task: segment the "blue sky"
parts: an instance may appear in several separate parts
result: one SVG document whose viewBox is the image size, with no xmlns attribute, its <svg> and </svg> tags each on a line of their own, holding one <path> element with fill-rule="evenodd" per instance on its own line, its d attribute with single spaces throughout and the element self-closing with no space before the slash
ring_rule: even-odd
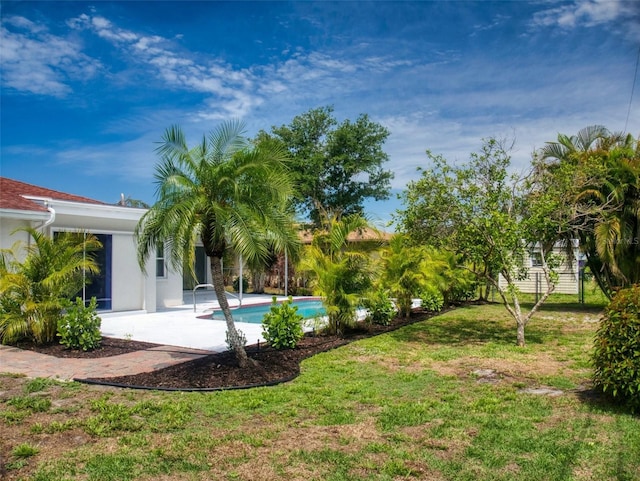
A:
<svg viewBox="0 0 640 481">
<path fill-rule="evenodd" d="M 636 69 L 640 40 L 640 1 L 539 1 L 307 2 L 79 2 L 1 1 L 1 140 L 0 175 L 47 187 L 114 203 L 123 194 L 152 203 L 154 199 L 153 169 L 157 161 L 154 149 L 164 130 L 174 123 L 183 127 L 191 145 L 225 119 L 244 119 L 248 135 L 290 122 L 295 116 L 317 107 L 332 105 L 339 121 L 365 113 L 392 132 L 384 148 L 391 158 L 386 167 L 394 171 L 393 193 L 402 191 L 408 181 L 417 178 L 416 167 L 428 168 L 426 149 L 455 161 L 463 161 L 489 137 L 515 139 L 514 169 L 523 170 L 529 164 L 532 152 L 561 133 L 572 134 L 589 125 L 601 124 L 612 130 L 640 135 L 640 83 Z M 400 204 L 395 200 L 368 206 L 372 219 L 384 222 Z"/>
</svg>

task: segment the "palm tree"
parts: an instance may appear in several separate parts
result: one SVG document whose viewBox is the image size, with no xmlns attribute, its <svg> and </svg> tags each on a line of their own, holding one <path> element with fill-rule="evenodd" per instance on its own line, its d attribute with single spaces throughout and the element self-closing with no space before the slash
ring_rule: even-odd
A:
<svg viewBox="0 0 640 481">
<path fill-rule="evenodd" d="M 299 242 L 291 216 L 285 208 L 292 194 L 292 184 L 286 165 L 285 152 L 272 146 L 252 147 L 243 134 L 243 125 L 239 122 L 226 122 L 214 130 L 193 148 L 188 148 L 183 131 L 177 125 L 167 129 L 157 150 L 161 160 L 156 168 L 157 201 L 141 219 L 135 232 L 138 243 L 138 261 L 143 270 L 148 257 L 159 247 L 166 247 L 171 267 L 179 270 L 184 265 L 193 266 L 196 242 L 199 237 L 209 258 L 215 294 L 226 319 L 228 339 L 241 367 L 247 366 L 248 357 L 234 323 L 225 292 L 222 265 L 223 256 L 228 252 L 240 255 L 250 263 L 267 260 L 271 249 L 281 252 L 295 250 Z"/>
<path fill-rule="evenodd" d="M 581 130 L 577 136 L 568 137 L 560 134 L 557 142 L 548 143 L 542 150 L 542 160 L 555 159 L 558 163 L 548 163 L 542 167 L 556 174 L 555 179 L 570 171 L 566 188 L 572 191 L 569 212 L 573 231 L 578 237 L 589 266 L 597 282 L 605 294 L 610 297 L 617 288 L 631 285 L 640 282 L 640 143 L 631 136 L 618 133 L 613 134 L 601 126 L 592 126 Z"/>
<path fill-rule="evenodd" d="M 4 343 L 12 343 L 25 338 L 32 338 L 36 343 L 45 344 L 55 341 L 57 322 L 61 315 L 65 301 L 79 292 L 88 278 L 87 274 L 97 274 L 99 269 L 91 253 L 102 246 L 95 236 L 68 232 L 59 233 L 52 238 L 32 228 L 23 228 L 33 238 L 33 243 L 26 246 L 26 257 L 20 262 L 19 244 L 8 250 L 3 250 L 0 254 L 0 340 Z"/>
<path fill-rule="evenodd" d="M 380 246 L 378 241 L 353 242 L 349 239 L 352 234 L 366 230 L 373 231 L 365 218 L 357 214 L 344 216 L 324 214 L 323 227 L 316 232 L 311 245 L 307 249 L 301 264 L 301 270 L 311 273 L 313 277 L 311 282 L 315 292 L 323 297 L 328 319 L 327 331 L 334 334 L 343 334 L 346 329 L 353 326 L 356 321 L 356 311 L 364 293 L 370 288 L 373 273 L 369 251 Z"/>
</svg>

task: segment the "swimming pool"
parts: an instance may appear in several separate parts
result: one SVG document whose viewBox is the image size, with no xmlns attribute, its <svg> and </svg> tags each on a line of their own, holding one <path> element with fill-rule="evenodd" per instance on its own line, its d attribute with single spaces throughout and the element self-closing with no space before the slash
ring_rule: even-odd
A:
<svg viewBox="0 0 640 481">
<path fill-rule="evenodd" d="M 261 324 L 264 316 L 269 311 L 272 304 L 262 304 L 258 305 L 251 305 L 233 309 L 231 311 L 233 318 L 235 322 L 242 322 L 256 324 Z M 298 313 L 303 316 L 303 319 L 311 319 L 320 316 L 326 315 L 326 311 L 321 300 L 315 299 L 295 299 L 292 304 L 298 307 Z M 212 319 L 217 320 L 225 320 L 221 311 L 216 310 L 212 315 Z"/>
</svg>

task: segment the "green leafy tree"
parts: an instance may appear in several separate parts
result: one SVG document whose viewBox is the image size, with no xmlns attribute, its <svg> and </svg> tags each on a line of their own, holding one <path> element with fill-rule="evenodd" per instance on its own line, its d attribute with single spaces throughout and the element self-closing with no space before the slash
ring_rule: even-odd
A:
<svg viewBox="0 0 640 481">
<path fill-rule="evenodd" d="M 63 309 L 70 298 L 79 292 L 91 274 L 96 274 L 100 271 L 91 253 L 102 246 L 95 236 L 78 233 L 62 232 L 52 238 L 32 228 L 21 229 L 29 234 L 34 242 L 27 245 L 18 244 L 9 250 L 3 250 L 0 255 L 0 339 L 3 344 L 13 343 L 23 339 L 32 339 L 37 343 L 44 344 L 53 342 L 56 337 L 57 325 Z M 24 261 L 20 261 L 21 257 L 21 247 L 27 252 Z"/>
<path fill-rule="evenodd" d="M 161 159 L 156 168 L 157 201 L 141 219 L 135 233 L 138 240 L 138 262 L 144 268 L 148 256 L 163 244 L 168 248 L 170 262 L 174 269 L 181 269 L 183 265 L 193 266 L 197 237 L 201 240 L 210 263 L 215 294 L 226 319 L 229 343 L 234 350 L 240 366 L 245 367 L 249 360 L 234 323 L 226 295 L 221 261 L 226 253 L 240 255 L 249 263 L 266 262 L 271 251 L 296 251 L 299 242 L 292 218 L 286 208 L 292 194 L 292 184 L 286 165 L 287 156 L 285 151 L 268 145 L 253 147 L 243 135 L 243 124 L 236 122 L 226 122 L 210 133 L 198 146 L 188 148 L 183 131 L 177 126 L 168 128 L 157 151 Z"/>
<path fill-rule="evenodd" d="M 310 273 L 313 277 L 311 281 L 316 294 L 321 295 L 327 312 L 328 322 L 327 330 L 332 333 L 343 334 L 347 328 L 352 327 L 356 321 L 356 311 L 361 299 L 370 287 L 373 273 L 370 251 L 375 244 L 351 242 L 349 238 L 351 234 L 364 229 L 370 229 L 366 219 L 356 214 L 339 218 L 335 216 L 325 218 L 324 227 L 316 231 L 312 244 L 306 249 L 301 264 L 301 269 Z"/>
<path fill-rule="evenodd" d="M 319 227 L 322 221 L 322 212 L 331 212 L 337 215 L 363 214 L 363 201 L 369 198 L 380 200 L 388 198 L 393 173 L 381 167 L 389 159 L 382 147 L 389 134 L 386 128 L 370 120 L 366 114 L 360 115 L 354 122 L 346 120 L 339 124 L 333 115 L 333 107 L 324 107 L 311 110 L 294 118 L 291 124 L 272 128 L 272 133 L 261 132 L 255 142 L 281 145 L 288 150 L 292 159 L 291 168 L 298 192 L 294 203 L 297 210 L 306 215 Z"/>
<path fill-rule="evenodd" d="M 581 130 L 576 136 L 558 135 L 558 142 L 550 142 L 539 152 L 535 180 L 539 185 L 539 191 L 544 192 L 549 200 L 556 203 L 555 219 L 567 226 L 566 233 L 580 240 L 580 248 L 585 255 L 590 269 L 603 292 L 609 297 L 617 290 L 640 282 L 640 142 L 629 135 L 613 134 L 601 126 L 592 126 Z"/>
<path fill-rule="evenodd" d="M 549 228 L 549 224 L 541 221 L 550 218 L 550 205 L 542 202 L 537 203 L 528 190 L 529 183 L 509 174 L 510 158 L 509 151 L 500 140 L 490 139 L 485 141 L 479 153 L 472 153 L 468 164 L 452 166 L 445 159 L 426 152 L 434 168 L 422 171 L 422 178 L 409 184 L 403 196 L 406 210 L 398 212 L 396 217 L 401 227 L 416 243 L 425 242 L 434 246 L 449 249 L 458 256 L 462 265 L 469 266 L 478 280 L 491 284 L 497 291 L 505 307 L 516 321 L 517 345 L 524 346 L 526 325 L 555 288 L 557 260 L 552 251 L 558 233 Z M 525 262 L 528 251 L 535 246 L 540 247 L 546 288 L 538 301 L 529 312 L 523 311 L 516 282 L 527 274 Z M 506 284 L 498 282 L 501 274 Z"/>
</svg>

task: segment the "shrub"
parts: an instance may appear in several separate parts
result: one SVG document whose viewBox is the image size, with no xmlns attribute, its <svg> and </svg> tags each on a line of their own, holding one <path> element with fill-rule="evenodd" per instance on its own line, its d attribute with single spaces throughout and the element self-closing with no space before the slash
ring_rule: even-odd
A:
<svg viewBox="0 0 640 481">
<path fill-rule="evenodd" d="M 425 310 L 432 312 L 437 312 L 441 311 L 444 305 L 444 301 L 443 297 L 441 293 L 434 289 L 430 289 L 423 292 L 421 296 L 421 307 Z"/>
<path fill-rule="evenodd" d="M 396 309 L 387 291 L 383 289 L 379 289 L 375 291 L 372 291 L 368 297 L 363 300 L 363 307 L 368 310 L 368 315 L 367 320 L 373 323 L 381 325 L 389 325 L 396 314 Z"/>
<path fill-rule="evenodd" d="M 233 281 L 233 289 L 235 292 L 239 292 L 240 288 L 240 277 L 235 277 Z M 249 283 L 246 277 L 242 276 L 242 289 L 245 294 L 248 291 L 249 287 Z"/>
<path fill-rule="evenodd" d="M 270 312 L 265 314 L 262 321 L 264 338 L 271 346 L 278 350 L 295 348 L 298 342 L 304 335 L 302 327 L 303 316 L 297 313 L 298 307 L 293 305 L 291 297 L 286 301 L 281 304 L 276 303 L 276 299 L 274 296 Z"/>
<path fill-rule="evenodd" d="M 607 308 L 596 335 L 593 358 L 594 364 L 594 385 L 617 402 L 625 404 L 635 411 L 640 411 L 640 286 L 635 286 L 631 288 L 620 290 L 614 297 Z"/>
<path fill-rule="evenodd" d="M 76 298 L 75 303 L 69 302 L 66 308 L 66 312 L 58 322 L 57 329 L 57 334 L 60 338 L 60 343 L 70 349 L 81 349 L 85 351 L 91 350 L 99 347 L 102 336 L 100 331 L 101 319 L 97 316 L 96 311 L 97 302 L 94 296 L 86 307 L 82 299 Z"/>
</svg>

